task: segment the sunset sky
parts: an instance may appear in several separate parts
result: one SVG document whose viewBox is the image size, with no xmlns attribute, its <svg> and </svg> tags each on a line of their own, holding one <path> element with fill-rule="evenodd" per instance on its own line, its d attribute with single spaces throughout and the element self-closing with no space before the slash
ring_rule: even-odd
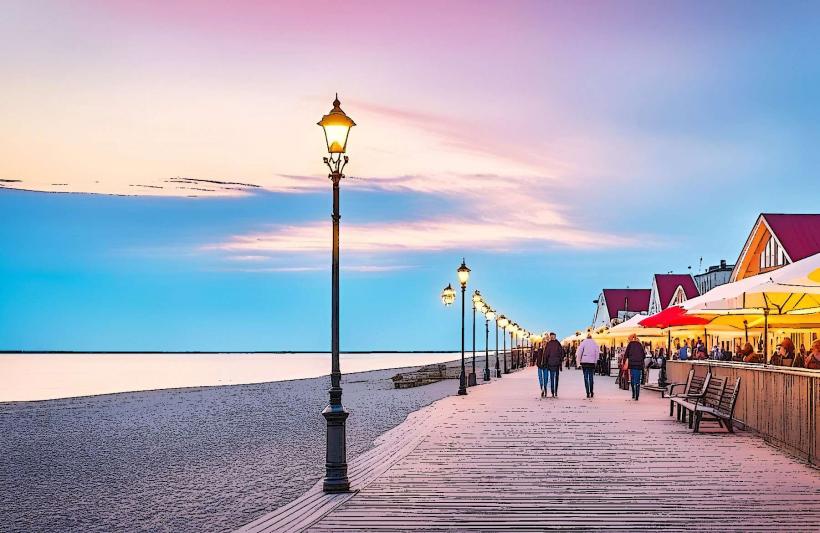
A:
<svg viewBox="0 0 820 533">
<path fill-rule="evenodd" d="M 473 273 L 470 290 L 478 288 L 496 308 L 528 328 L 568 334 L 591 323 L 596 297 L 603 287 L 650 287 L 652 274 L 734 261 L 759 212 L 817 212 L 820 201 L 820 5 L 803 2 L 460 2 L 14 1 L 3 2 L 0 40 L 0 349 L 139 350 L 328 350 L 330 335 L 330 184 L 323 164 L 324 140 L 317 124 L 338 91 L 343 108 L 356 122 L 348 146 L 350 161 L 342 187 L 342 350 L 458 348 L 458 307 L 444 309 L 438 297 L 464 256 Z"/>
</svg>

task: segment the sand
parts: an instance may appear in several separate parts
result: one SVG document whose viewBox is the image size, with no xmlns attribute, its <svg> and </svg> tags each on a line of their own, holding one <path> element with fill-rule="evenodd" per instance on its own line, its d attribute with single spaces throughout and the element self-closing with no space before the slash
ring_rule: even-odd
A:
<svg viewBox="0 0 820 533">
<path fill-rule="evenodd" d="M 125 393 L 44 401 L 0 404 L 0 528 L 4 531 L 163 531 L 190 532 L 231 530 L 298 497 L 322 476 L 324 461 L 324 419 L 319 415 L 327 400 L 328 377 L 280 382 Z M 403 421 L 409 413 L 455 392 L 458 386 L 454 379 L 422 387 L 396 390 L 389 379 L 396 369 L 344 375 L 344 404 L 351 413 L 348 424 L 348 451 L 350 460 L 371 447 L 375 438 Z"/>
</svg>

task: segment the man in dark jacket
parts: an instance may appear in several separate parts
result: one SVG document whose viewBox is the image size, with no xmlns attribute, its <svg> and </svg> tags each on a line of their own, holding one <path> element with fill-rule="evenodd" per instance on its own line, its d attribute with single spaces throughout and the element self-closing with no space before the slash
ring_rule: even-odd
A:
<svg viewBox="0 0 820 533">
<path fill-rule="evenodd" d="M 538 346 L 535 352 L 535 363 L 537 367 L 538 376 L 541 393 L 541 398 L 546 397 L 546 389 L 548 381 L 546 360 L 545 353 L 545 348 L 543 344 Z"/>
<path fill-rule="evenodd" d="M 628 361 L 628 365 L 630 376 L 630 382 L 632 393 L 632 400 L 638 401 L 639 397 L 642 373 L 644 367 L 645 351 L 642 345 L 638 340 L 637 335 L 633 334 L 629 336 L 629 342 L 626 348 L 625 357 Z"/>
<path fill-rule="evenodd" d="M 550 339 L 545 348 L 545 355 L 548 378 L 550 385 L 551 394 L 553 398 L 557 397 L 558 387 L 558 378 L 564 356 L 564 352 L 560 342 L 556 340 L 556 333 L 550 332 Z"/>
</svg>

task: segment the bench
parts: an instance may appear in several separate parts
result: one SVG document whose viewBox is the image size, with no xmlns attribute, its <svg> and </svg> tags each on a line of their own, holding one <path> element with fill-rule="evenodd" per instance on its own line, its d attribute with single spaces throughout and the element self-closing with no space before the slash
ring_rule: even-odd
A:
<svg viewBox="0 0 820 533">
<path fill-rule="evenodd" d="M 677 406 L 677 419 L 684 422 L 686 413 L 683 409 L 681 401 L 693 401 L 703 396 L 706 392 L 711 376 L 711 372 L 707 372 L 706 376 L 698 376 L 694 375 L 694 369 L 691 369 L 684 390 L 680 393 L 674 393 L 675 388 L 684 384 L 673 384 L 669 386 L 667 394 L 670 399 L 670 412 L 669 416 L 672 416 L 675 407 Z"/>
<path fill-rule="evenodd" d="M 684 391 L 683 394 L 686 394 L 689 390 L 691 386 L 691 381 L 695 374 L 694 368 L 690 368 L 686 381 L 682 383 L 668 383 L 665 389 L 664 394 L 663 392 L 661 398 L 668 397 L 666 398 L 676 397 L 682 395 L 679 393 L 674 393 L 675 387 L 684 387 Z M 672 416 L 672 405 L 670 401 L 670 416 Z"/>
<path fill-rule="evenodd" d="M 733 414 L 740 386 L 740 377 L 738 377 L 733 386 L 728 387 L 724 387 L 719 400 L 716 405 L 712 405 L 705 403 L 695 406 L 693 415 L 694 419 L 694 432 L 697 433 L 700 428 L 700 423 L 704 420 L 712 420 L 717 421 L 720 426 L 726 428 L 729 433 L 733 433 Z"/>
<path fill-rule="evenodd" d="M 691 399 L 677 398 L 676 402 L 681 412 L 680 420 L 685 423 L 689 413 L 688 420 L 689 429 L 693 427 L 693 414 L 698 406 L 714 408 L 719 406 L 726 382 L 726 378 L 710 376 L 712 375 L 707 373 L 707 383 L 705 391 L 702 395 Z"/>
</svg>

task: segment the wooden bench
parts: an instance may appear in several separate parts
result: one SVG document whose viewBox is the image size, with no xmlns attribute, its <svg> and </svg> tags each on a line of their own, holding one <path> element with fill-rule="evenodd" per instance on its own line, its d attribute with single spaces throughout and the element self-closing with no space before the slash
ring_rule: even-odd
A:
<svg viewBox="0 0 820 533">
<path fill-rule="evenodd" d="M 694 432 L 697 433 L 703 420 L 712 420 L 717 421 L 720 426 L 726 428 L 729 433 L 733 433 L 733 414 L 740 386 L 740 377 L 738 377 L 733 386 L 724 387 L 720 398 L 717 405 L 710 405 L 706 403 L 700 404 L 695 406 L 693 415 L 694 419 Z"/>
<path fill-rule="evenodd" d="M 677 407 L 677 420 L 681 421 L 685 421 L 686 417 L 686 413 L 683 409 L 682 402 L 689 401 L 694 401 L 703 396 L 706 392 L 711 376 L 711 372 L 707 372 L 706 376 L 700 376 L 694 375 L 694 369 L 692 369 L 686 383 L 685 388 L 682 393 L 674 393 L 675 386 L 681 386 L 681 384 L 674 384 L 669 386 L 667 393 L 670 399 L 670 416 L 672 416 L 674 408 Z"/>
<path fill-rule="evenodd" d="M 686 422 L 688 417 L 688 422 L 689 428 L 693 428 L 693 414 L 698 406 L 714 408 L 719 406 L 727 378 L 710 376 L 712 375 L 707 373 L 707 385 L 704 394 L 692 399 L 685 399 L 681 398 L 676 401 L 681 411 L 681 421 Z"/>
<path fill-rule="evenodd" d="M 668 383 L 665 389 L 664 393 L 662 393 L 662 398 L 666 397 L 669 398 L 673 397 L 677 397 L 681 395 L 681 393 L 675 393 L 674 390 L 677 387 L 684 387 L 684 394 L 689 391 L 691 385 L 691 381 L 695 374 L 694 368 L 690 368 L 686 381 L 682 383 Z M 672 416 L 672 407 L 673 405 L 670 401 L 670 416 Z"/>
</svg>

